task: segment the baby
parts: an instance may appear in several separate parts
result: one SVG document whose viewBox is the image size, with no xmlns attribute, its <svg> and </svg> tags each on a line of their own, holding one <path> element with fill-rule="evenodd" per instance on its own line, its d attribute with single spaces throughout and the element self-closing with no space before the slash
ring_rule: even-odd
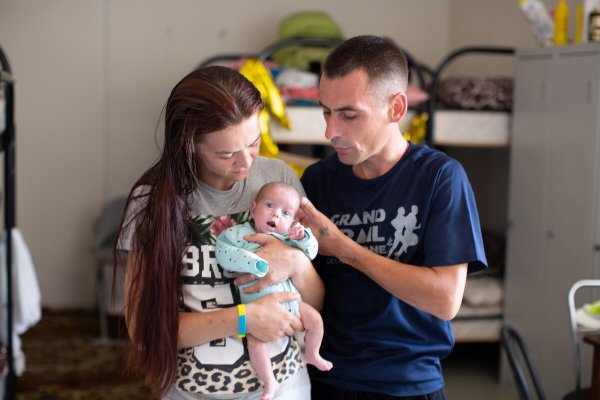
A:
<svg viewBox="0 0 600 400">
<path fill-rule="evenodd" d="M 256 232 L 269 234 L 281 240 L 285 243 L 301 250 L 312 260 L 317 254 L 318 244 L 311 231 L 293 220 L 300 205 L 300 195 L 291 185 L 279 182 L 272 182 L 263 186 L 258 193 L 252 205 L 250 213 L 254 221 L 254 226 L 248 222 L 228 228 L 218 236 L 216 244 L 216 256 L 219 263 L 224 269 L 235 272 L 247 272 L 262 278 L 268 271 L 268 262 L 254 254 L 262 245 L 246 241 L 243 237 Z M 303 301 L 283 303 L 292 313 L 299 316 L 306 330 L 305 339 L 305 361 L 326 372 L 332 368 L 332 363 L 320 357 L 319 350 L 323 335 L 323 323 L 319 312 Z M 274 376 L 265 343 L 248 334 L 247 341 L 250 360 L 258 375 L 262 380 L 265 387 L 261 400 L 271 400 L 279 385 Z M 270 293 L 288 291 L 298 293 L 290 279 L 286 281 L 266 288 L 257 293 L 247 294 L 243 292 L 243 286 L 239 287 L 242 302 L 247 303 Z"/>
</svg>

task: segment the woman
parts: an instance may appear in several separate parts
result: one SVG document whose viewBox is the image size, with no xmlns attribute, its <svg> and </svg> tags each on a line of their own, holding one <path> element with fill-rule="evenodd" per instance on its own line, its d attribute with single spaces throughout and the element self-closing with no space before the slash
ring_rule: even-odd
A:
<svg viewBox="0 0 600 400">
<path fill-rule="evenodd" d="M 247 305 L 243 313 L 236 284 L 246 283 L 252 278 L 245 276 L 235 279 L 226 275 L 216 261 L 214 250 L 215 238 L 222 229 L 248 220 L 252 200 L 261 186 L 269 181 L 285 181 L 304 193 L 295 174 L 281 161 L 258 156 L 260 141 L 258 114 L 264 105 L 256 88 L 238 72 L 225 67 L 211 66 L 194 71 L 182 79 L 173 89 L 166 106 L 164 147 L 160 158 L 135 184 L 130 195 L 123 227 L 117 247 L 128 251 L 125 282 L 125 313 L 132 342 L 130 364 L 143 372 L 149 385 L 166 399 L 204 399 L 259 398 L 261 391 L 260 382 L 251 366 L 241 337 L 246 332 L 265 342 L 276 341 L 268 347 L 277 379 L 283 383 L 275 398 L 284 399 L 304 399 L 310 397 L 310 387 L 294 332 L 303 328 L 300 322 L 279 303 L 296 299 L 298 294 L 278 293 Z M 264 245 L 259 254 L 270 262 L 271 272 L 250 290 L 256 291 L 264 286 L 290 278 L 302 294 L 302 299 L 320 310 L 323 294 L 323 285 L 311 264 L 300 250 L 290 248 L 276 239 L 258 234 L 249 238 Z"/>
</svg>

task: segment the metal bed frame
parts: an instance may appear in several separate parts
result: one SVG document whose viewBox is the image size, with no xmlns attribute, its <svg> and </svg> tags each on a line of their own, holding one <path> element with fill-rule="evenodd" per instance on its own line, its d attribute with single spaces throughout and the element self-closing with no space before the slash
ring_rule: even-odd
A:
<svg viewBox="0 0 600 400">
<path fill-rule="evenodd" d="M 12 230 L 15 225 L 15 137 L 14 110 L 14 81 L 12 77 L 10 65 L 4 52 L 0 46 L 0 82 L 4 87 L 6 102 L 6 126 L 0 137 L 0 151 L 4 153 L 4 226 L 6 237 L 6 253 L 7 317 L 6 329 L 7 333 L 7 349 L 8 371 L 5 387 L 5 399 L 14 399 L 16 388 L 16 376 L 14 367 L 12 334 L 13 326 L 13 318 L 12 261 Z"/>
</svg>

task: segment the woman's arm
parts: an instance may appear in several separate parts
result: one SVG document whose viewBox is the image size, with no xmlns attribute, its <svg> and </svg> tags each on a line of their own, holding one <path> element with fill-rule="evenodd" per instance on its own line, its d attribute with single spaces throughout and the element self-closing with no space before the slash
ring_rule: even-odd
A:
<svg viewBox="0 0 600 400">
<path fill-rule="evenodd" d="M 260 233 L 246 236 L 245 239 L 260 244 L 264 246 L 255 253 L 269 262 L 269 271 L 265 277 L 258 279 L 251 275 L 243 275 L 235 280 L 236 285 L 239 285 L 255 281 L 256 283 L 244 289 L 248 293 L 254 293 L 259 291 L 268 286 L 285 281 L 286 279 L 290 278 L 302 296 L 303 300 L 318 310 L 322 309 L 324 293 L 324 285 L 313 266 L 311 262 L 303 251 L 289 246 L 278 239 L 268 235 Z"/>
<path fill-rule="evenodd" d="M 251 334 L 263 342 L 270 342 L 284 335 L 293 335 L 295 331 L 302 328 L 301 321 L 290 313 L 280 303 L 299 299 L 299 295 L 287 292 L 272 294 L 246 305 L 247 333 Z M 238 334 L 238 314 L 236 306 L 209 312 L 179 312 L 179 324 L 177 344 L 178 348 L 185 348 L 207 343 L 213 340 Z M 135 317 L 138 310 L 136 296 L 130 296 L 133 290 L 140 290 L 141 280 L 137 279 L 133 286 L 133 271 L 140 267 L 140 259 L 134 252 L 130 252 L 128 256 L 124 282 L 124 309 L 129 336 L 134 340 L 135 336 Z"/>
<path fill-rule="evenodd" d="M 299 299 L 299 295 L 287 292 L 271 294 L 255 301 L 245 304 L 246 311 L 247 333 L 264 342 L 271 342 L 285 335 L 292 336 L 296 330 L 302 329 L 302 324 L 300 320 L 289 312 L 280 303 Z M 230 336 L 238 336 L 238 315 L 237 306 L 210 312 L 179 312 L 178 348 L 187 348 L 210 342 L 217 339 Z"/>
</svg>

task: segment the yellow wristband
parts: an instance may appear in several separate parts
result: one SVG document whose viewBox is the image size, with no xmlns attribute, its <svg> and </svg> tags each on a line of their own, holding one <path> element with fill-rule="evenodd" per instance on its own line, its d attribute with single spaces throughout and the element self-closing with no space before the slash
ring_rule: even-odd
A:
<svg viewBox="0 0 600 400">
<path fill-rule="evenodd" d="M 239 304 L 237 305 L 238 313 L 238 335 L 241 339 L 242 338 L 246 336 L 246 312 L 245 305 L 243 304 Z"/>
</svg>

